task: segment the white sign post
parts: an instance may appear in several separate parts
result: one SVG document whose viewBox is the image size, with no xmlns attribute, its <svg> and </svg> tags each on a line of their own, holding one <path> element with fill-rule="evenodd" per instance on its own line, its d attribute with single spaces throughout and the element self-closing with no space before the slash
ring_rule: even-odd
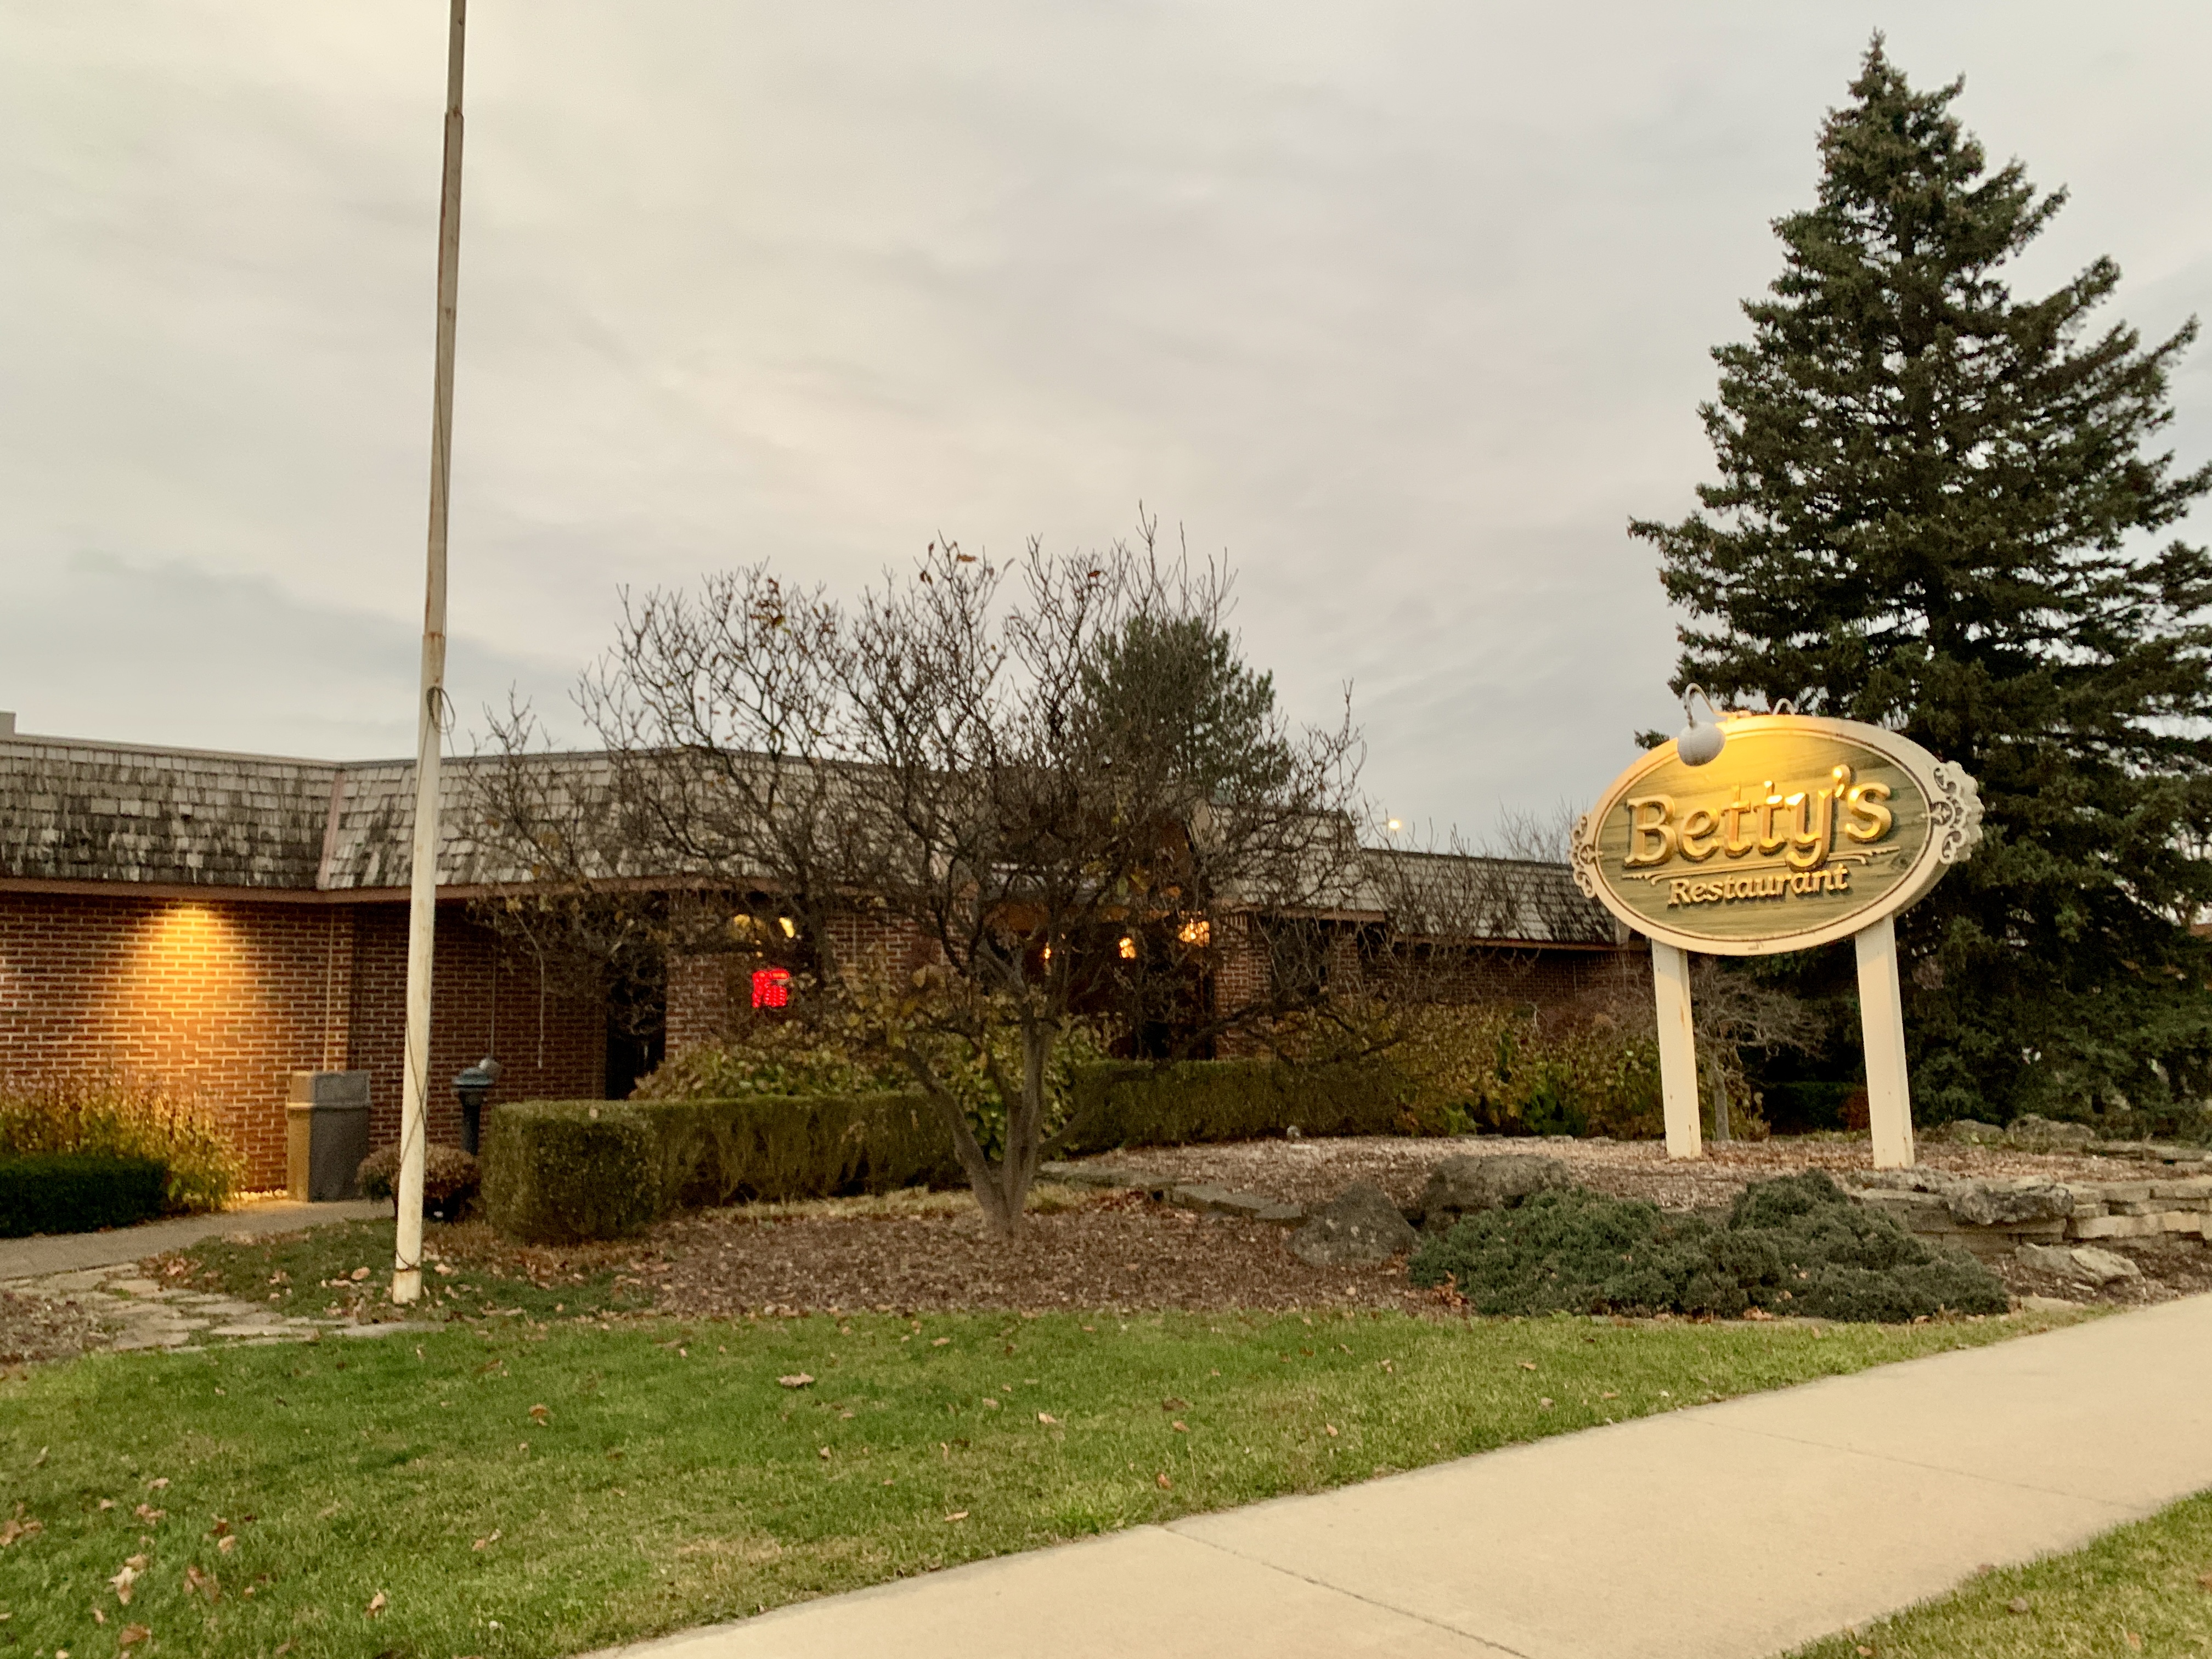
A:
<svg viewBox="0 0 2212 1659">
<path fill-rule="evenodd" d="M 1655 750 L 1622 775 L 1575 828 L 1573 860 L 1577 885 L 1650 941 L 1668 1157 L 1697 1158 L 1702 1150 L 1689 964 L 1691 952 L 1745 956 L 1801 950 L 1850 937 L 1857 961 L 1875 1166 L 1904 1167 L 1915 1160 L 1893 916 L 1924 894 L 1949 866 L 1967 857 L 1980 838 L 1980 803 L 1972 778 L 1898 734 L 1858 723 L 1789 714 L 1735 716 L 1692 732 L 1702 739 L 1686 757 L 1673 742 Z"/>
</svg>

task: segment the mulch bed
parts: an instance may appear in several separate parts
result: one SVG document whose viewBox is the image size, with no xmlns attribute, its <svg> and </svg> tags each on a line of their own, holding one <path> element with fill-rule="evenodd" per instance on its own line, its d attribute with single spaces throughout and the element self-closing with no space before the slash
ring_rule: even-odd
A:
<svg viewBox="0 0 2212 1659">
<path fill-rule="evenodd" d="M 742 1209 L 690 1213 L 653 1230 L 641 1271 L 663 1311 L 686 1316 L 809 1310 L 1275 1309 L 1334 1306 L 1436 1310 L 1434 1299 L 1407 1285 L 1402 1263 L 1331 1269 L 1311 1268 L 1288 1253 L 1285 1228 L 1192 1213 L 1115 1192 L 1067 1209 L 1030 1216 L 1024 1247 L 1014 1252 L 988 1238 L 975 1212 L 932 1215 L 758 1215 Z M 1203 1181 L 1311 1206 L 1358 1180 L 1374 1181 L 1402 1206 L 1414 1201 L 1433 1163 L 1461 1153 L 1538 1152 L 1567 1161 L 1578 1182 L 1600 1191 L 1680 1209 L 1727 1205 L 1747 1182 L 1815 1167 L 1840 1172 L 1869 1165 L 1863 1141 L 1793 1139 L 1710 1146 L 1699 1164 L 1669 1164 L 1658 1143 L 1484 1139 L 1346 1138 L 1126 1150 L 1093 1161 L 1188 1182 Z M 2212 1251 L 2195 1243 L 2117 1245 L 2144 1268 L 2144 1277 L 2095 1291 L 2005 1261 L 1992 1263 L 2015 1294 L 2136 1304 L 2212 1289 Z M 2141 1164 L 2106 1158 L 1934 1145 L 1921 1148 L 1922 1164 L 1965 1175 L 2111 1180 L 2138 1177 Z"/>
<path fill-rule="evenodd" d="M 76 1303 L 0 1291 L 0 1365 L 15 1365 L 72 1357 L 101 1345 L 106 1334 L 100 1322 Z"/>
<path fill-rule="evenodd" d="M 749 1218 L 742 1210 L 698 1212 L 657 1228 L 652 1240 L 662 1259 L 648 1267 L 663 1311 L 689 1316 L 820 1310 L 900 1311 L 1097 1310 L 1108 1311 L 1354 1307 L 1411 1310 L 1438 1304 L 1407 1284 L 1402 1262 L 1322 1270 L 1303 1264 L 1285 1249 L 1285 1228 L 1173 1210 L 1118 1193 L 1078 1208 L 1029 1216 L 1022 1247 L 1012 1251 L 985 1236 L 979 1216 Z"/>
</svg>

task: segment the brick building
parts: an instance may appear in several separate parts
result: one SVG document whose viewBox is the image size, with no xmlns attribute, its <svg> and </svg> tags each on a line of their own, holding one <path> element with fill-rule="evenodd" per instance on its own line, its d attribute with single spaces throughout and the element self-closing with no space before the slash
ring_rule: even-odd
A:
<svg viewBox="0 0 2212 1659">
<path fill-rule="evenodd" d="M 349 763 L 158 748 L 15 733 L 13 716 L 0 712 L 0 1085 L 27 1086 L 112 1075 L 198 1092 L 214 1104 L 249 1158 L 251 1185 L 283 1183 L 287 1074 L 296 1068 L 370 1073 L 373 1143 L 397 1138 L 413 793 L 411 761 Z M 488 866 L 465 833 L 471 761 L 446 767 L 430 1065 L 432 1139 L 459 1140 L 459 1106 L 438 1083 L 489 1053 L 502 1062 L 500 1097 L 610 1097 L 625 1093 L 662 1048 L 711 1040 L 750 993 L 744 973 L 728 956 L 672 961 L 656 1030 L 611 1021 L 606 1001 L 562 995 L 536 962 L 471 918 L 470 902 L 528 879 L 526 872 Z M 1332 911 L 1296 920 L 1328 931 L 1328 951 L 1348 957 L 1403 880 L 1480 878 L 1484 915 L 1478 938 L 1449 940 L 1456 995 L 1547 1004 L 1571 999 L 1628 960 L 1609 917 L 1575 892 L 1565 866 L 1446 859 L 1430 871 L 1411 855 L 1376 852 L 1374 872 Z M 1225 917 L 1215 952 L 1219 994 L 1234 996 L 1271 968 L 1250 917 Z M 592 769 L 593 756 L 548 757 L 548 763 Z"/>
</svg>

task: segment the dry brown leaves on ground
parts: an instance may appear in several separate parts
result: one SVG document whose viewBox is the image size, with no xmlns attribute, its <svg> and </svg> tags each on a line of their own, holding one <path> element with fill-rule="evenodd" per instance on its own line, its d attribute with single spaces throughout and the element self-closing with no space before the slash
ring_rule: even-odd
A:
<svg viewBox="0 0 2212 1659">
<path fill-rule="evenodd" d="M 16 1364 L 69 1358 L 101 1345 L 105 1336 L 101 1322 L 74 1300 L 51 1299 L 0 1291 L 0 1364 Z"/>
<path fill-rule="evenodd" d="M 1749 1182 L 1820 1167 L 1835 1173 L 1871 1168 L 1870 1146 L 1862 1139 L 1777 1139 L 1761 1142 L 1706 1143 L 1705 1158 L 1692 1162 L 1669 1162 L 1662 1142 L 1558 1139 L 1354 1137 L 1127 1149 L 1087 1161 L 1184 1182 L 1206 1182 L 1309 1206 L 1330 1199 L 1353 1181 L 1373 1181 L 1402 1206 L 1416 1200 L 1431 1164 L 1454 1156 L 1535 1152 L 1568 1163 L 1577 1182 L 1613 1196 L 1640 1198 L 1674 1210 L 1727 1204 Z M 2136 1161 L 1923 1143 L 1917 1151 L 1923 1167 L 1980 1177 L 2032 1176 L 2056 1181 L 2142 1179 L 2145 1167 Z"/>
<path fill-rule="evenodd" d="M 699 1212 L 659 1229 L 654 1239 L 672 1260 L 659 1286 L 665 1311 L 694 1316 L 770 1310 L 884 1310 L 1286 1308 L 1328 1305 L 1414 1308 L 1434 1304 L 1407 1284 L 1402 1262 L 1332 1269 L 1311 1268 L 1288 1254 L 1285 1229 L 1257 1223 L 1196 1215 L 1117 1194 L 1073 1210 L 1029 1216 L 1023 1245 L 1014 1251 L 988 1237 L 977 1214 L 755 1219 L 742 1211 Z"/>
</svg>

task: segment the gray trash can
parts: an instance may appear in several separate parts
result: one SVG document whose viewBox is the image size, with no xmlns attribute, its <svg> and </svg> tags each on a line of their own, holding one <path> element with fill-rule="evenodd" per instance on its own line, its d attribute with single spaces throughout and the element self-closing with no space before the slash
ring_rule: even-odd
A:
<svg viewBox="0 0 2212 1659">
<path fill-rule="evenodd" d="M 287 1109 L 289 1193 L 294 1200 L 325 1201 L 359 1197 L 358 1168 L 369 1152 L 369 1073 L 366 1071 L 328 1072 L 297 1071 L 291 1073 Z"/>
</svg>

